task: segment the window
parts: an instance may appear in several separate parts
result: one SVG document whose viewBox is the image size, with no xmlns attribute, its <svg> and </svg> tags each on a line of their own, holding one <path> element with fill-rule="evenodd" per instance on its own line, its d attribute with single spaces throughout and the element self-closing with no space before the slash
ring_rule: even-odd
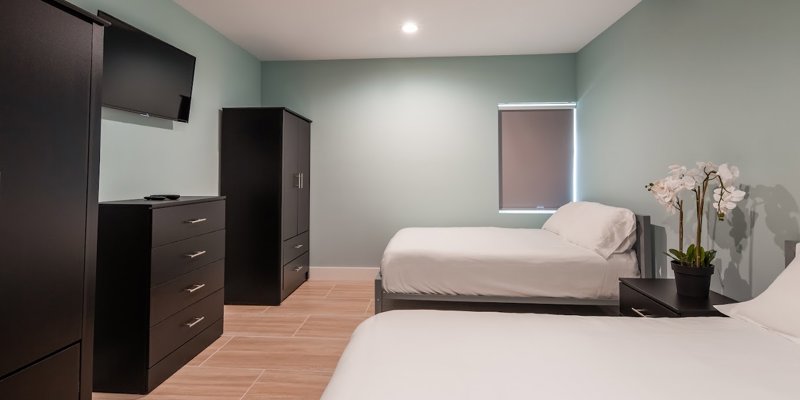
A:
<svg viewBox="0 0 800 400">
<path fill-rule="evenodd" d="M 499 104 L 500 213 L 552 213 L 559 207 L 576 199 L 576 146 L 575 123 L 576 103 L 526 103 L 522 104 Z"/>
</svg>

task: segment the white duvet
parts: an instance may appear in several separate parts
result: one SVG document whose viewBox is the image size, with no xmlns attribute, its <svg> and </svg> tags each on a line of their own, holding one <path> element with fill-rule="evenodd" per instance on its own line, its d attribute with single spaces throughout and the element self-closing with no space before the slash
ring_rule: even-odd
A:
<svg viewBox="0 0 800 400">
<path fill-rule="evenodd" d="M 462 312 L 460 311 L 388 311 L 368 319 L 357 328 L 323 396 L 322 400 L 471 400 L 536 399 L 577 400 L 590 399 L 637 400 L 752 399 L 787 400 L 800 398 L 800 345 L 743 321 L 722 317 L 659 319 Z"/>
<path fill-rule="evenodd" d="M 408 228 L 400 230 L 390 241 L 384 253 L 381 266 L 384 290 L 395 293 L 408 293 L 526 297 L 550 297 L 588 299 L 616 299 L 618 295 L 618 278 L 623 277 L 637 277 L 639 273 L 634 251 L 613 255 L 607 260 L 593 251 L 577 246 L 546 230 L 481 227 L 459 227 L 455 228 Z"/>
</svg>

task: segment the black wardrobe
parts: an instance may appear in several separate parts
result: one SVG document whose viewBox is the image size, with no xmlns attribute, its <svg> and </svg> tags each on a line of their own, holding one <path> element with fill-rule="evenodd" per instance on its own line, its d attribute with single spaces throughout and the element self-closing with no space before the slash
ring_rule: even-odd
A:
<svg viewBox="0 0 800 400">
<path fill-rule="evenodd" d="M 4 400 L 74 400 L 91 398 L 93 296 L 96 252 L 100 105 L 99 87 L 102 70 L 103 21 L 65 2 L 53 0 L 4 0 L 0 20 L 0 187 L 0 339 L 0 398 Z"/>
<path fill-rule="evenodd" d="M 225 108 L 221 113 L 220 166 L 220 195 L 227 197 L 226 220 L 226 235 L 225 302 L 231 304 L 277 305 L 308 279 L 309 264 L 310 146 L 310 120 L 286 108 Z"/>
</svg>

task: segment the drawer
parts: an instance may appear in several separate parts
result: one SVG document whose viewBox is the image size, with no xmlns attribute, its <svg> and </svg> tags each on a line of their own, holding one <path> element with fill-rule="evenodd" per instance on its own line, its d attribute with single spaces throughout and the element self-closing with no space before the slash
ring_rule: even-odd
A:
<svg viewBox="0 0 800 400">
<path fill-rule="evenodd" d="M 150 327 L 212 293 L 224 287 L 224 260 L 219 260 L 181 276 L 173 280 L 151 289 L 150 312 Z"/>
<path fill-rule="evenodd" d="M 220 319 L 212 324 L 199 334 L 192 338 L 186 343 L 160 361 L 155 365 L 147 370 L 147 380 L 145 389 L 145 393 L 149 393 L 162 383 L 220 337 L 223 331 L 223 320 Z"/>
<path fill-rule="evenodd" d="M 282 253 L 282 266 L 293 260 L 305 252 L 309 251 L 309 232 L 305 232 L 283 242 Z"/>
<path fill-rule="evenodd" d="M 225 231 L 221 230 L 152 249 L 151 260 L 151 285 L 154 286 L 171 280 L 179 276 L 225 257 Z"/>
<path fill-rule="evenodd" d="M 152 246 L 155 247 L 225 228 L 225 201 L 215 201 L 202 203 L 154 209 L 152 213 Z"/>
<path fill-rule="evenodd" d="M 633 289 L 621 283 L 620 284 L 620 313 L 625 316 L 642 317 L 678 317 L 680 315 L 663 306 L 652 299 Z"/>
<path fill-rule="evenodd" d="M 296 289 L 304 282 L 307 280 L 309 269 L 309 253 L 306 253 L 292 261 L 283 267 L 282 288 L 282 299 L 284 299 Z"/>
<path fill-rule="evenodd" d="M 214 293 L 173 315 L 150 329 L 149 336 L 150 346 L 148 356 L 148 367 L 152 367 L 166 356 L 219 320 L 223 317 L 224 290 L 219 290 Z"/>
<path fill-rule="evenodd" d="M 59 400 L 77 400 L 79 396 L 80 366 L 80 344 L 75 344 L 16 373 L 0 380 L 0 398 L 7 400 L 23 400 L 36 399 Z"/>
</svg>

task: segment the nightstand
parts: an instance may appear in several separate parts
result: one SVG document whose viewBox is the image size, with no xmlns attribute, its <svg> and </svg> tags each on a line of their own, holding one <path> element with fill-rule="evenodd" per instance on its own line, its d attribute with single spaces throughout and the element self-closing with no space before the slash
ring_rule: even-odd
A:
<svg viewBox="0 0 800 400">
<path fill-rule="evenodd" d="M 651 279 L 621 278 L 619 283 L 620 293 L 620 312 L 622 316 L 643 317 L 670 317 L 674 318 L 685 317 L 720 316 L 725 316 L 712 307 L 716 305 L 732 303 L 736 301 L 718 293 L 711 291 L 707 299 L 678 296 L 674 279 Z"/>
</svg>

